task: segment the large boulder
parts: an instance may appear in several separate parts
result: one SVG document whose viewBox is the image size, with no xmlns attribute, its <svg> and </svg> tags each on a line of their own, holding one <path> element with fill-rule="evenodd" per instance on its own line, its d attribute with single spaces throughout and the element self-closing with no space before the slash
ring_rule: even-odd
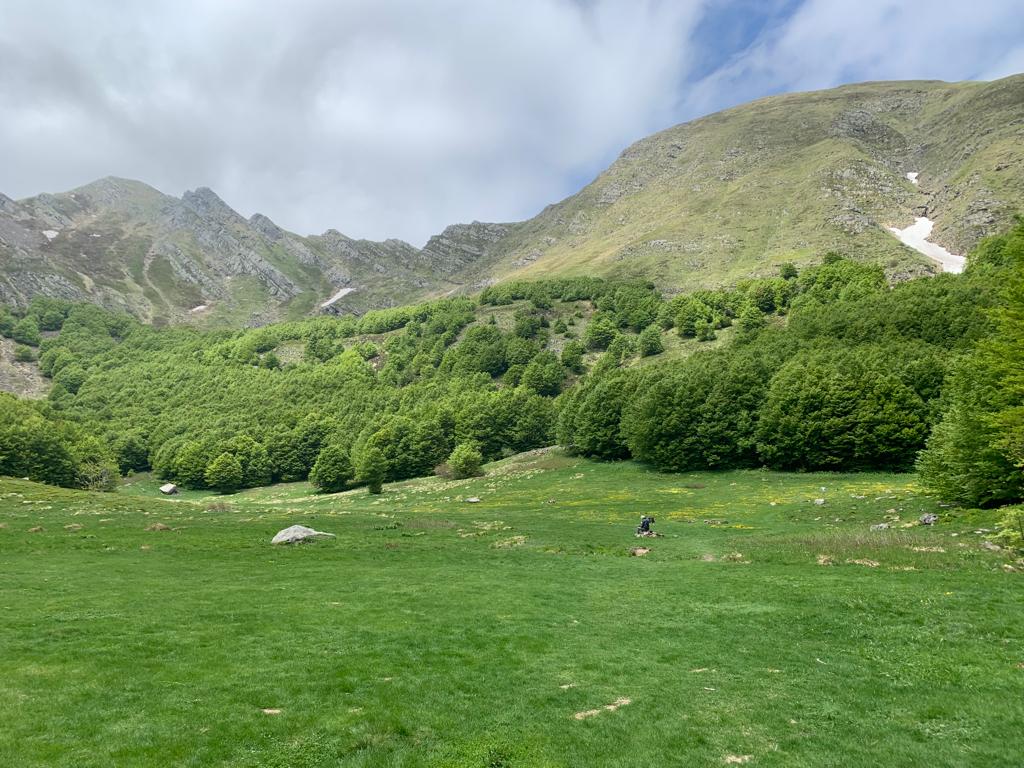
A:
<svg viewBox="0 0 1024 768">
<path fill-rule="evenodd" d="M 286 544 L 297 543 L 309 540 L 313 540 L 319 537 L 328 537 L 335 538 L 334 534 L 320 532 L 308 527 L 300 525 L 294 525 L 278 532 L 272 539 L 272 544 Z"/>
</svg>

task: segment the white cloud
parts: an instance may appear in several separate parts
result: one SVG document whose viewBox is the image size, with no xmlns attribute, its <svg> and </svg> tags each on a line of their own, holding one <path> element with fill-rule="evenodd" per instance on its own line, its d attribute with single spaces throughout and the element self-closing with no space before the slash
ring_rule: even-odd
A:
<svg viewBox="0 0 1024 768">
<path fill-rule="evenodd" d="M 418 244 L 449 223 L 477 219 L 503 221 L 527 217 L 597 173 L 629 142 L 677 121 L 775 92 L 816 88 L 869 79 L 998 77 L 1024 68 L 1024 26 L 1018 0 L 807 0 L 785 17 L 785 2 L 686 0 L 345 0 L 242 1 L 210 0 L 6 0 L 0 7 L 1 191 L 13 196 L 63 190 L 108 174 L 138 178 L 172 194 L 207 184 L 245 215 L 259 210 L 298 232 L 319 232 L 331 226 L 361 238 L 402 237 Z M 722 32 L 750 28 L 763 27 L 751 45 L 735 53 L 720 49 L 749 37 Z M 695 83 L 687 75 L 724 58 L 724 64 Z M 715 17 L 710 41 L 701 19 Z"/>
<path fill-rule="evenodd" d="M 929 79 L 949 80 L 988 79 L 1013 74 L 1014 67 L 1024 66 L 1018 49 L 1017 58 L 1006 56 L 1007 49 L 1018 44 L 1024 34 L 1024 25 L 1019 0 L 860 0 L 856 3 L 839 0 L 807 0 L 784 24 L 766 33 L 726 65 L 694 85 L 686 100 L 685 111 L 691 116 L 772 93 L 826 88 L 845 83 L 874 80 Z"/>
<path fill-rule="evenodd" d="M 141 179 L 171 193 L 206 184 L 245 214 L 260 210 L 283 225 L 304 232 L 335 227 L 355 236 L 398 236 L 420 243 L 446 224 L 470 218 L 497 220 L 525 217 L 567 192 L 568 179 L 592 171 L 632 140 L 671 121 L 690 28 L 698 21 L 699 3 L 524 0 L 515 3 L 439 0 L 430 3 L 305 0 L 286 4 L 165 0 L 154 2 L 37 2 L 8 3 L 0 19 L 0 96 L 5 104 L 0 141 L 16 150 L 0 170 L 0 189 L 16 196 L 64 189 L 110 173 Z"/>
</svg>

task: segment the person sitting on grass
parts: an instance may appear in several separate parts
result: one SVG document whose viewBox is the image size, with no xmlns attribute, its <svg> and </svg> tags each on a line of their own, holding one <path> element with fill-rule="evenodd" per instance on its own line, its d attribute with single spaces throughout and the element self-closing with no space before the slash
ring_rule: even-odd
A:
<svg viewBox="0 0 1024 768">
<path fill-rule="evenodd" d="M 655 518 L 647 516 L 643 516 L 641 519 L 640 524 L 637 528 L 636 533 L 637 536 L 651 536 L 655 535 L 651 528 L 651 527 L 655 522 Z"/>
</svg>

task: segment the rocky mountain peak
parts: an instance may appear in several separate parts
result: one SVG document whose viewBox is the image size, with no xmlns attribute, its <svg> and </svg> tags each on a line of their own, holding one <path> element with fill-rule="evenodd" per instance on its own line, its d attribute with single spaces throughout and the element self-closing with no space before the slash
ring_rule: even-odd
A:
<svg viewBox="0 0 1024 768">
<path fill-rule="evenodd" d="M 241 217 L 214 192 L 209 187 L 200 187 L 194 190 L 186 191 L 182 197 L 184 205 L 202 217 L 206 218 Z"/>
<path fill-rule="evenodd" d="M 277 225 L 268 217 L 260 213 L 255 213 L 250 217 L 249 222 L 252 227 L 270 240 L 278 241 L 283 239 L 287 233 Z"/>
</svg>

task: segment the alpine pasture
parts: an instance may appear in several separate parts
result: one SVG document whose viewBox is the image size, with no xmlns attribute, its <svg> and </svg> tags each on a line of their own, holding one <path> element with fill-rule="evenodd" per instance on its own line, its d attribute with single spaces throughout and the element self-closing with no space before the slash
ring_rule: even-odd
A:
<svg viewBox="0 0 1024 768">
<path fill-rule="evenodd" d="M 151 476 L 128 478 L 116 494 L 73 491 L 12 479 L 0 480 L 0 641 L 5 671 L 0 681 L 0 765 L 13 766 L 489 766 L 751 765 L 756 766 L 1007 766 L 1019 764 L 1024 718 L 1024 622 L 1019 565 L 983 543 L 999 512 L 957 511 L 920 494 L 914 474 L 791 474 L 763 471 L 660 474 L 631 462 L 599 463 L 543 449 L 489 465 L 485 476 L 466 480 L 421 479 L 387 485 L 379 497 L 360 490 L 317 496 L 306 483 L 283 484 L 225 496 L 193 491 L 162 499 Z M 274 533 L 297 522 L 337 536 L 304 545 L 270 546 Z M 657 539 L 635 539 L 633 531 L 642 514 L 656 517 Z M 917 522 L 928 512 L 939 515 L 934 526 Z M 649 554 L 629 555 L 641 542 Z"/>
</svg>

